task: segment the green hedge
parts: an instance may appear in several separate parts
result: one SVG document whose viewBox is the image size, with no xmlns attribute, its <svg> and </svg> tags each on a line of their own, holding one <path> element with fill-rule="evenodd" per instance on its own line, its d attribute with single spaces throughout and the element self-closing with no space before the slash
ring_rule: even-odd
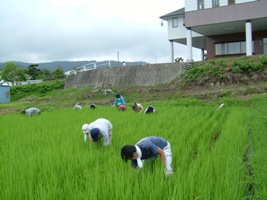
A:
<svg viewBox="0 0 267 200">
<path fill-rule="evenodd" d="M 17 86 L 13 86 L 10 88 L 11 100 L 11 101 L 15 101 L 24 97 L 33 95 L 41 97 L 45 96 L 47 93 L 53 91 L 53 90 L 62 89 L 64 88 L 65 82 L 64 80 L 59 80 L 55 81 L 52 81 L 39 83 L 33 84 L 23 85 Z"/>
<path fill-rule="evenodd" d="M 251 75 L 255 73 L 261 72 L 267 69 L 267 57 L 266 55 L 263 55 L 259 56 L 250 56 L 252 57 L 245 56 L 237 58 L 229 59 L 222 59 L 224 58 L 218 59 L 205 61 L 201 62 L 197 62 L 193 64 L 193 67 L 186 71 L 181 77 L 187 82 L 191 82 L 204 77 L 209 78 L 214 78 L 223 79 L 226 77 L 226 73 L 230 73 L 244 75 Z"/>
</svg>

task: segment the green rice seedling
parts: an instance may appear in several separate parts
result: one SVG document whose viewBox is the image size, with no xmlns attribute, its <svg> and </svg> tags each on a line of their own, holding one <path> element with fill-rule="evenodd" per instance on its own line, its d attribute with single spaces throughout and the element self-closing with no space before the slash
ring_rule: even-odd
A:
<svg viewBox="0 0 267 200">
<path fill-rule="evenodd" d="M 261 104 L 246 106 L 246 104 L 240 106 L 233 104 L 217 111 L 215 105 L 204 105 L 198 101 L 174 101 L 142 103 L 144 106 L 152 104 L 156 109 L 156 113 L 149 115 L 142 113 L 134 113 L 129 109 L 123 113 L 111 106 L 99 106 L 94 110 L 84 106 L 81 111 L 74 111 L 72 107 L 57 110 L 45 111 L 39 116 L 28 117 L 20 114 L 13 114 L 0 116 L 1 163 L 0 168 L 0 199 L 116 199 L 120 200 L 129 199 L 236 199 L 265 197 L 266 177 L 263 170 L 265 162 L 261 160 L 266 150 L 264 145 L 265 137 L 261 132 L 266 131 L 266 115 L 262 114 L 262 120 L 250 120 L 259 113 L 265 113 L 253 109 L 259 109 Z M 145 165 L 144 169 L 137 171 L 132 169 L 129 162 L 123 162 L 120 156 L 120 148 L 126 144 L 135 144 L 141 139 L 151 135 L 165 137 L 170 142 L 172 150 L 174 174 L 166 180 L 164 176 L 164 170 L 158 157 L 152 165 Z M 110 120 L 113 125 L 113 138 L 111 146 L 96 145 L 89 142 L 84 142 L 81 128 L 84 123 L 89 123 L 101 117 Z M 252 130 L 253 150 L 249 158 L 255 174 L 254 178 L 249 176 L 244 156 L 247 151 L 249 134 Z M 253 181 L 254 193 L 248 193 L 248 187 Z"/>
<path fill-rule="evenodd" d="M 246 177 L 246 183 L 248 186 L 248 190 L 245 199 L 249 199 L 253 198 L 258 199 L 267 199 L 267 194 L 266 190 L 267 186 L 267 173 L 266 166 L 267 162 L 266 155 L 267 151 L 266 147 L 267 139 L 266 130 L 267 128 L 266 123 L 267 119 L 266 108 L 267 108 L 266 103 L 266 95 L 262 95 L 264 96 L 259 96 L 252 99 L 249 109 L 250 118 L 248 120 L 250 127 L 250 134 L 248 138 L 248 145 L 245 156 L 246 170 L 247 170 Z"/>
</svg>

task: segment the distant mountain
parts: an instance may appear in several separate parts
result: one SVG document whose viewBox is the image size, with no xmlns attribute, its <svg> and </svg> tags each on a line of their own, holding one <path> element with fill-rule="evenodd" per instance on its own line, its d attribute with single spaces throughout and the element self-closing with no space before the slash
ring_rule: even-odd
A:
<svg viewBox="0 0 267 200">
<path fill-rule="evenodd" d="M 29 66 L 33 64 L 38 64 L 38 69 L 46 69 L 50 71 L 54 71 L 56 69 L 60 67 L 60 68 L 64 69 L 65 72 L 73 69 L 76 68 L 80 67 L 84 65 L 90 66 L 96 66 L 96 68 L 101 68 L 110 66 L 111 67 L 119 66 L 123 66 L 123 62 L 113 61 L 96 61 L 93 60 L 89 61 L 58 61 L 43 63 L 28 63 L 15 61 L 11 61 L 17 64 L 19 68 L 21 68 L 25 69 Z M 127 62 L 126 60 L 126 66 L 143 65 L 148 63 L 142 61 L 132 62 Z M 0 62 L 0 67 L 4 67 L 5 66 L 5 62 Z"/>
</svg>

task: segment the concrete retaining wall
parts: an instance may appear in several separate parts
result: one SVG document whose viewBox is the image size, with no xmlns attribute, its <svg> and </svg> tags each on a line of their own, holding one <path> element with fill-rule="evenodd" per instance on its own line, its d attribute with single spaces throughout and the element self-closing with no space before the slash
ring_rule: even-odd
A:
<svg viewBox="0 0 267 200">
<path fill-rule="evenodd" d="M 137 66 L 132 66 L 104 68 L 92 70 L 84 72 L 77 73 L 76 75 L 68 77 L 66 80 L 65 88 L 82 88 L 86 87 L 99 88 L 113 87 L 128 86 L 148 86 L 157 85 L 170 82 L 176 78 L 185 71 L 186 67 L 186 63 L 168 63 L 164 64 L 153 64 Z"/>
</svg>

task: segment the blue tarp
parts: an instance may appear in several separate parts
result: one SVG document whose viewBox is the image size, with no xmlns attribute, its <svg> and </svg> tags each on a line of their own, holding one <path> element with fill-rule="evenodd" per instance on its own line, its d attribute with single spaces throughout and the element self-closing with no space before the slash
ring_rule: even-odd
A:
<svg viewBox="0 0 267 200">
<path fill-rule="evenodd" d="M 0 103 L 9 103 L 10 101 L 10 86 L 8 85 L 0 85 Z"/>
</svg>

